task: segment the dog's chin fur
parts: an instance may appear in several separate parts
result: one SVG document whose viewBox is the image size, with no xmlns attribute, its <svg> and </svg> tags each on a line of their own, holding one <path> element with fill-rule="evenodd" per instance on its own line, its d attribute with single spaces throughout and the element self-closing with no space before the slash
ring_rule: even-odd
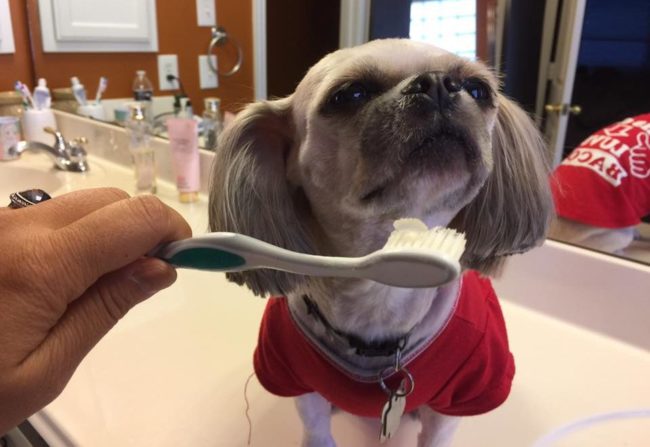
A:
<svg viewBox="0 0 650 447">
<path fill-rule="evenodd" d="M 416 217 L 431 225 L 450 225 L 465 233 L 468 243 L 461 264 L 488 274 L 496 270 L 505 256 L 527 250 L 543 240 L 552 209 L 542 140 L 527 114 L 497 91 L 498 81 L 483 64 L 467 61 L 430 45 L 404 40 L 384 40 L 331 53 L 310 69 L 291 97 L 256 103 L 245 108 L 220 137 L 210 188 L 210 226 L 213 231 L 235 231 L 296 251 L 323 255 L 360 256 L 382 247 L 390 234 L 394 219 Z M 399 289 L 360 279 L 309 278 L 282 272 L 266 270 L 229 274 L 230 279 L 251 288 L 256 295 L 281 294 L 288 296 L 291 308 L 302 306 L 301 295 L 309 295 L 332 326 L 370 341 L 406 333 L 421 320 L 436 299 L 437 289 Z M 444 90 L 440 85 L 447 77 L 459 83 L 478 78 L 489 91 L 489 97 L 478 101 L 465 90 Z M 341 104 L 335 94 L 353 81 L 370 86 L 363 101 Z M 429 75 L 438 93 L 416 99 L 404 97 L 417 76 Z"/>
</svg>

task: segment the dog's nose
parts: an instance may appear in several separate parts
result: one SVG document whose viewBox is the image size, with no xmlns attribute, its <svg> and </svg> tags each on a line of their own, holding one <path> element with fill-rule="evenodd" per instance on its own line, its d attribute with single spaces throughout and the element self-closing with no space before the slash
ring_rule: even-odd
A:
<svg viewBox="0 0 650 447">
<path fill-rule="evenodd" d="M 461 88 L 460 84 L 455 81 L 450 77 L 432 73 L 423 73 L 412 79 L 401 91 L 402 95 L 407 96 L 411 95 L 424 94 L 430 98 L 436 103 L 438 103 L 442 106 L 446 105 L 453 94 L 459 92 Z"/>
</svg>

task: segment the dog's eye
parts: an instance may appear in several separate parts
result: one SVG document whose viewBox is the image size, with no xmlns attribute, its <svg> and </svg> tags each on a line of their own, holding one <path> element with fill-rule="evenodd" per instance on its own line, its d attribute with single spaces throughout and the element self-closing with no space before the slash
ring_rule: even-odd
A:
<svg viewBox="0 0 650 447">
<path fill-rule="evenodd" d="M 354 82 L 339 90 L 332 95 L 330 102 L 334 105 L 340 105 L 357 103 L 363 101 L 369 97 L 369 91 L 361 82 Z"/>
<path fill-rule="evenodd" d="M 475 79 L 468 79 L 463 82 L 463 89 L 471 96 L 478 101 L 482 100 L 486 100 L 490 98 L 490 91 L 488 86 L 483 82 L 479 80 Z"/>
</svg>

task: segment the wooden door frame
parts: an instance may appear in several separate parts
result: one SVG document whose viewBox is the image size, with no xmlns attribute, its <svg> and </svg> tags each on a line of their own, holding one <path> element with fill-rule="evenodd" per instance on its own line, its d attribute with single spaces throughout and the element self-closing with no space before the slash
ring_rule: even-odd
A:
<svg viewBox="0 0 650 447">
<path fill-rule="evenodd" d="M 266 0 L 253 0 L 252 11 L 253 9 L 253 51 L 254 59 L 253 63 L 254 91 L 254 97 L 256 101 L 268 99 L 267 80 L 267 53 L 266 40 L 267 36 L 266 11 Z"/>
</svg>

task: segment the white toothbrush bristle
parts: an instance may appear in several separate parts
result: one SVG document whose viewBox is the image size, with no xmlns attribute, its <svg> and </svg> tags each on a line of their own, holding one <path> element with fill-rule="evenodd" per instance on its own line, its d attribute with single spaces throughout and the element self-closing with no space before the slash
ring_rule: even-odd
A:
<svg viewBox="0 0 650 447">
<path fill-rule="evenodd" d="M 414 218 L 404 218 L 396 220 L 393 224 L 395 230 L 403 230 L 424 231 L 429 230 L 425 223 L 418 219 Z"/>
<path fill-rule="evenodd" d="M 391 233 L 383 249 L 396 250 L 404 248 L 413 248 L 439 252 L 442 253 L 455 260 L 459 260 L 465 249 L 466 240 L 464 234 L 460 233 L 453 229 L 442 227 L 434 227 L 430 229 L 423 222 L 418 219 L 409 218 L 407 219 L 400 219 L 394 222 L 394 226 L 395 230 Z"/>
</svg>

